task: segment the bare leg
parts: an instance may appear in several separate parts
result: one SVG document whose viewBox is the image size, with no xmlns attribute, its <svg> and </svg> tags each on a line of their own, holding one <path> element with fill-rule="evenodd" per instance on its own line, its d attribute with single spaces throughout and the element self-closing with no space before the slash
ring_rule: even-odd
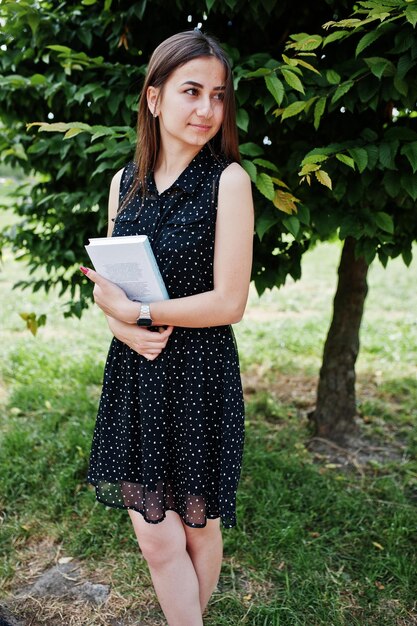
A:
<svg viewBox="0 0 417 626">
<path fill-rule="evenodd" d="M 223 545 L 222 536 L 220 528 L 220 518 L 207 521 L 206 527 L 202 528 L 192 528 L 184 525 L 186 536 L 187 546 L 187 550 L 190 556 L 198 578 L 201 612 L 203 613 L 216 586 L 219 578 L 223 554 Z"/>
<path fill-rule="evenodd" d="M 140 513 L 128 510 L 141 551 L 148 564 L 155 590 L 162 609 L 168 622 L 169 626 L 203 626 L 199 595 L 199 582 L 192 562 L 186 548 L 186 538 L 184 526 L 178 514 L 172 511 L 167 511 L 166 518 L 161 524 L 151 524 L 145 521 Z"/>
</svg>

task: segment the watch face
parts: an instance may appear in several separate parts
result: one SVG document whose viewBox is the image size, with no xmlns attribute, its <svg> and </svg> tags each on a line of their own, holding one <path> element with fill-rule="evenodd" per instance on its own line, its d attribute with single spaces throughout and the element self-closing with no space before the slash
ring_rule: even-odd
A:
<svg viewBox="0 0 417 626">
<path fill-rule="evenodd" d="M 149 318 L 139 318 L 136 323 L 137 323 L 138 326 L 151 326 L 152 324 L 152 320 Z"/>
</svg>

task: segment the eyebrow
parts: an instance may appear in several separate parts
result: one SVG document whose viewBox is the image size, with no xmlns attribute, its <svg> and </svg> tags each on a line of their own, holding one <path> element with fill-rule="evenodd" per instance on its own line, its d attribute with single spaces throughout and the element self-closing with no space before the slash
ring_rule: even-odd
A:
<svg viewBox="0 0 417 626">
<path fill-rule="evenodd" d="M 181 84 L 181 86 L 189 84 L 190 85 L 200 88 L 204 88 L 205 87 L 201 84 L 197 82 L 190 80 L 188 80 Z M 222 86 L 217 86 L 213 88 L 213 91 L 224 91 L 225 89 L 225 85 L 220 85 Z"/>
</svg>

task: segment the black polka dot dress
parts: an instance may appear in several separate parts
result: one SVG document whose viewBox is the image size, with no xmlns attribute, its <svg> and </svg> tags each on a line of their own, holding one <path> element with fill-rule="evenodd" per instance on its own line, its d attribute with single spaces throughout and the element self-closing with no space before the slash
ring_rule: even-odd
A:
<svg viewBox="0 0 417 626">
<path fill-rule="evenodd" d="M 115 338 L 111 344 L 105 368 L 103 386 L 91 452 L 88 481 L 95 486 L 97 500 L 111 507 L 130 509 L 140 512 L 148 523 L 163 522 L 167 510 L 176 511 L 187 526 L 204 528 L 207 519 L 221 518 L 223 527 L 230 528 L 236 525 L 235 503 L 242 458 L 244 435 L 244 408 L 237 350 L 232 329 L 229 325 L 205 328 L 175 328 L 163 352 L 153 361 L 149 361 Z M 228 162 L 216 156 L 205 145 L 170 188 L 159 195 L 152 174 L 147 178 L 148 193 L 143 201 L 140 191 L 130 199 L 115 220 L 113 236 L 146 234 L 149 238 L 170 297 L 179 298 L 208 291 L 213 288 L 213 261 L 218 181 Z M 123 169 L 119 200 L 123 200 L 131 187 L 136 166 L 131 162 Z"/>
</svg>

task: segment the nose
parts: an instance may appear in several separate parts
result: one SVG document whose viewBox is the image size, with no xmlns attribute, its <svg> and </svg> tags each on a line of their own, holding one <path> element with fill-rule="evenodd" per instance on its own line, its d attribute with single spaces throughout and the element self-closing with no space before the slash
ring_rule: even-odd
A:
<svg viewBox="0 0 417 626">
<path fill-rule="evenodd" d="M 199 105 L 196 111 L 197 115 L 207 119 L 213 116 L 213 104 L 210 97 L 208 97 L 198 103 L 200 104 Z"/>
</svg>

